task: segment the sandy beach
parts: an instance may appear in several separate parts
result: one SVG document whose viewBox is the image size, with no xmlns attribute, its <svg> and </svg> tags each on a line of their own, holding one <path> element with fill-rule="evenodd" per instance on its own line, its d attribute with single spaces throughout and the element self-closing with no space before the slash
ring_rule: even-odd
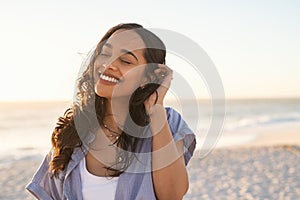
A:
<svg viewBox="0 0 300 200">
<path fill-rule="evenodd" d="M 215 150 L 206 157 L 200 160 L 195 157 L 191 160 L 189 167 L 190 185 L 189 191 L 185 198 L 190 200 L 203 199 L 289 199 L 300 199 L 300 146 L 284 145 L 278 146 L 259 146 L 242 148 L 222 149 Z"/>
<path fill-rule="evenodd" d="M 42 160 L 21 160 L 23 161 L 12 162 L 14 163 L 4 165 L 0 165 L 0 177 L 1 175 L 0 184 L 1 185 L 0 198 L 1 200 L 14 199 L 27 199 L 34 199 L 33 196 L 24 189 L 27 184 L 30 180 L 32 176 L 40 164 Z"/>
<path fill-rule="evenodd" d="M 285 133 L 278 131 L 278 133 L 273 133 L 271 138 L 267 133 L 262 135 L 258 138 L 245 144 L 228 147 L 218 148 L 214 150 L 204 158 L 199 158 L 200 150 L 196 151 L 188 166 L 190 181 L 190 188 L 184 199 L 190 200 L 195 199 L 300 199 L 300 138 L 296 131 L 290 131 Z M 39 158 L 34 160 L 17 161 L 10 164 L 2 165 L 0 167 L 1 184 L 0 199 L 34 199 L 24 188 L 31 178 L 33 173 L 38 167 L 41 161 Z"/>
</svg>

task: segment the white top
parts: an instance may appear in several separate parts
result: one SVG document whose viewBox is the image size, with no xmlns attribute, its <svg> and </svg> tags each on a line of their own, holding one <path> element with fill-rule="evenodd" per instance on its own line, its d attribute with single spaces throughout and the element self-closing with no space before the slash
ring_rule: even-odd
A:
<svg viewBox="0 0 300 200">
<path fill-rule="evenodd" d="M 86 163 L 85 156 L 80 162 L 80 172 L 82 188 L 83 199 L 86 200 L 96 200 L 102 199 L 109 200 L 113 200 L 115 197 L 116 190 L 119 177 L 102 177 L 94 175 L 89 172 L 86 167 Z"/>
</svg>

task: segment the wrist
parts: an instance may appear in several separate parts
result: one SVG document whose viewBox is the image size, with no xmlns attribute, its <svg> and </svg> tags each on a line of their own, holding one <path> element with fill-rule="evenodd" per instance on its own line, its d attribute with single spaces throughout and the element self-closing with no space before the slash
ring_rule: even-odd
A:
<svg viewBox="0 0 300 200">
<path fill-rule="evenodd" d="M 157 102 L 156 104 L 152 105 L 149 109 L 148 114 L 150 117 L 150 118 L 154 116 L 162 115 L 162 114 L 166 113 L 165 108 L 163 104 L 164 103 Z"/>
<path fill-rule="evenodd" d="M 163 127 L 167 121 L 167 116 L 165 108 L 161 105 L 157 104 L 153 106 L 152 107 L 150 110 L 150 115 L 149 113 L 150 120 L 150 124 L 149 124 L 152 131 L 153 136 L 154 135 L 160 132 Z"/>
</svg>

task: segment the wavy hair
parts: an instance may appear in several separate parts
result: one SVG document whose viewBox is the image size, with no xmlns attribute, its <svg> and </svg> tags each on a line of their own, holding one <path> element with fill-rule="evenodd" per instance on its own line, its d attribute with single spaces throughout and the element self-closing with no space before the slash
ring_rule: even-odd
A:
<svg viewBox="0 0 300 200">
<path fill-rule="evenodd" d="M 65 111 L 64 115 L 59 117 L 51 137 L 53 153 L 50 163 L 50 170 L 56 175 L 65 169 L 71 158 L 74 148 L 83 146 L 82 138 L 86 137 L 88 133 L 103 124 L 103 120 L 106 109 L 107 99 L 96 94 L 94 90 L 94 76 L 93 78 L 94 64 L 96 58 L 100 53 L 105 42 L 114 32 L 120 29 L 131 30 L 135 31 L 142 39 L 146 47 L 153 47 L 144 49 L 144 57 L 148 65 L 145 69 L 145 74 L 150 82 L 142 87 L 138 87 L 132 94 L 129 101 L 129 113 L 131 118 L 137 125 L 142 126 L 149 124 L 149 117 L 146 112 L 144 105 L 144 101 L 159 87 L 159 82 L 154 82 L 154 70 L 158 68 L 157 63 L 165 64 L 166 50 L 164 43 L 152 32 L 135 23 L 122 23 L 109 29 L 97 45 L 95 49 L 92 53 L 86 69 L 78 79 L 77 90 L 75 97 L 76 99 L 70 107 Z M 144 138 L 135 137 L 128 133 L 128 131 L 124 128 L 121 134 L 117 141 L 118 146 L 125 150 L 125 152 L 136 152 L 139 141 Z M 117 176 L 129 166 L 131 159 L 127 155 L 123 161 L 123 167 L 117 170 L 112 167 L 107 167 L 107 170 L 113 171 L 112 176 Z M 143 129 L 134 131 L 141 131 L 142 133 Z"/>
</svg>

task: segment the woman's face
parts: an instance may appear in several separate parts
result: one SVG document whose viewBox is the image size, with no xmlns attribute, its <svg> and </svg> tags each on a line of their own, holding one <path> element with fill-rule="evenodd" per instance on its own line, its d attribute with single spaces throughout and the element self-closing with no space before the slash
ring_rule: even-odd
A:
<svg viewBox="0 0 300 200">
<path fill-rule="evenodd" d="M 96 58 L 94 66 L 95 93 L 100 96 L 108 98 L 115 97 L 130 96 L 137 87 L 138 87 L 146 80 L 144 74 L 146 61 L 144 57 L 144 51 L 145 45 L 143 41 L 139 35 L 135 32 L 131 30 L 120 29 L 111 35 L 111 36 L 105 43 L 100 53 Z"/>
</svg>

